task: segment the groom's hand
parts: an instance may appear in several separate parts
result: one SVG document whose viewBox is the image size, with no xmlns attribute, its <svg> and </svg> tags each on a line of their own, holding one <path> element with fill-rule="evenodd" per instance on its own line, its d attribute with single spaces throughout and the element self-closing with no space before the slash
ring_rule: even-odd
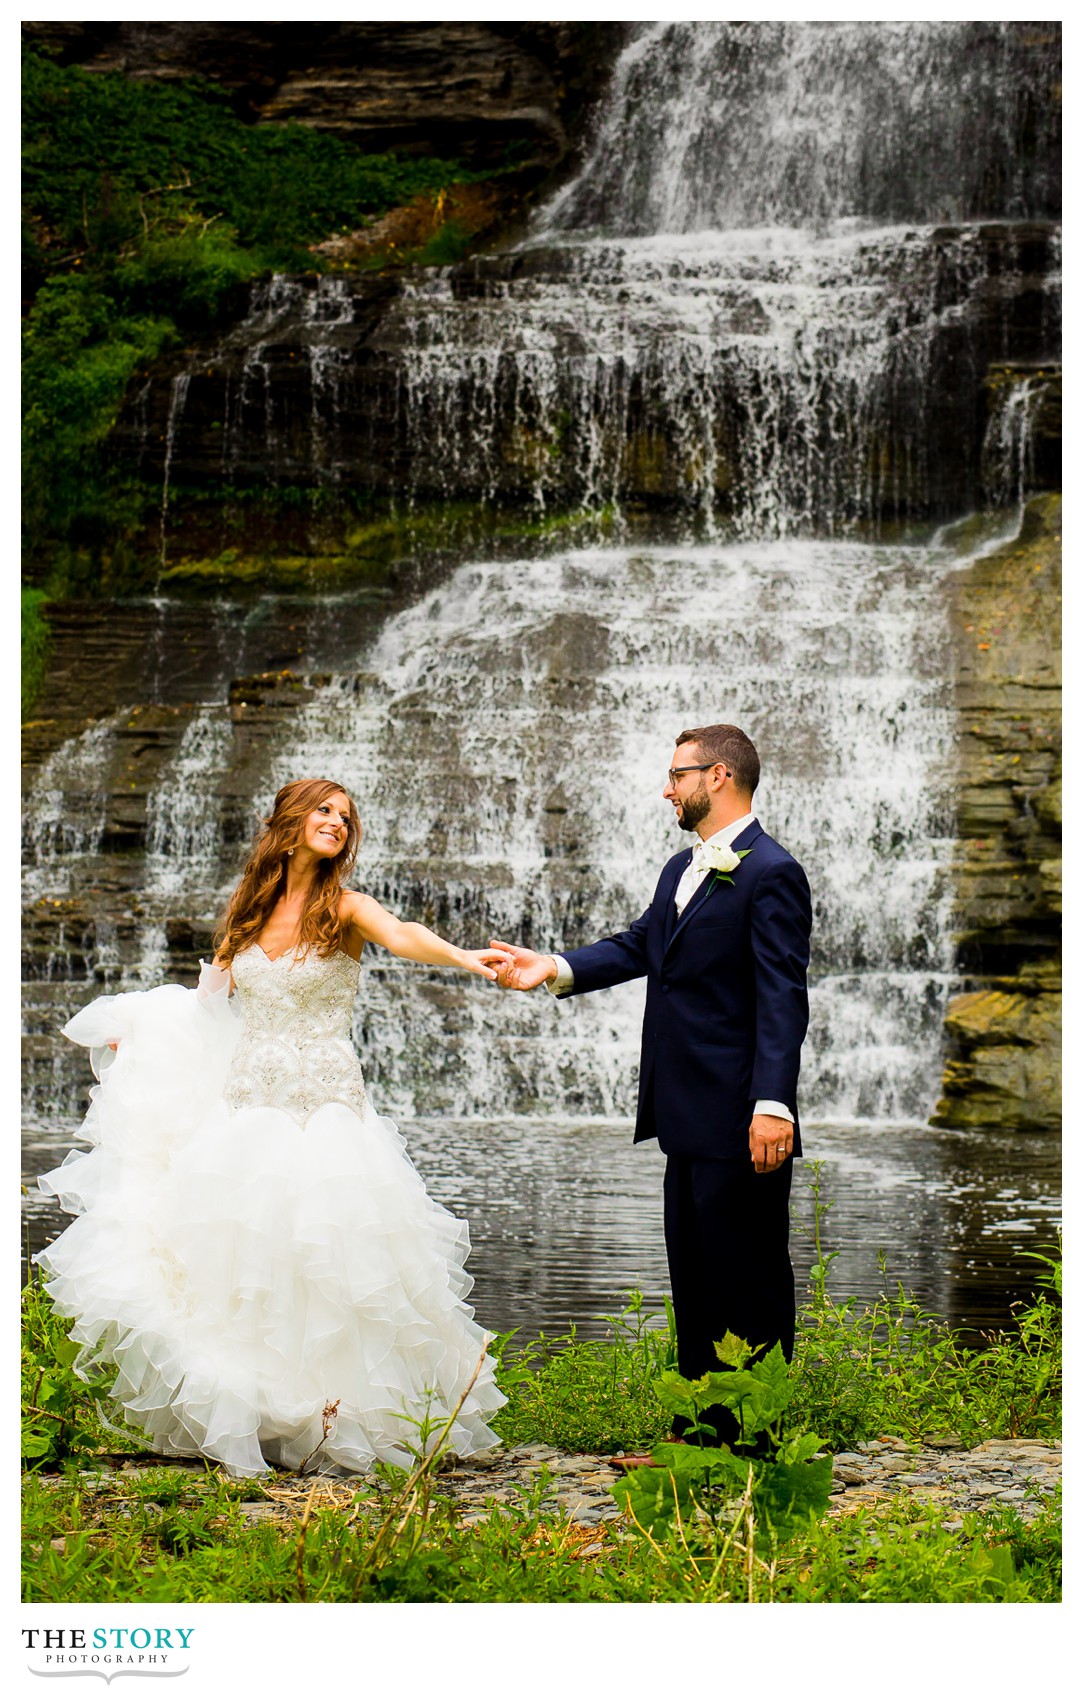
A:
<svg viewBox="0 0 1083 1700">
<path fill-rule="evenodd" d="M 757 1173 L 767 1173 L 779 1168 L 793 1153 L 793 1124 L 784 1118 L 763 1114 L 755 1114 L 751 1120 L 749 1144 L 753 1163 Z"/>
<path fill-rule="evenodd" d="M 557 966 L 552 956 L 539 954 L 516 945 L 490 940 L 490 947 L 507 953 L 511 960 L 498 970 L 497 982 L 501 987 L 523 991 L 531 990 L 557 977 Z"/>
</svg>

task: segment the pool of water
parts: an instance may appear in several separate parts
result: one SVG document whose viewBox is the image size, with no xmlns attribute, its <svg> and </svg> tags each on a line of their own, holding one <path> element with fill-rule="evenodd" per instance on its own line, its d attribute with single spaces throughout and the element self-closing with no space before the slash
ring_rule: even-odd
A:
<svg viewBox="0 0 1083 1700">
<path fill-rule="evenodd" d="M 792 1200 L 792 1250 L 799 1295 L 806 1291 L 813 1253 L 813 1161 L 821 1161 L 820 1195 L 829 1208 L 822 1228 L 825 1250 L 837 1251 L 828 1286 L 834 1296 L 872 1300 L 886 1285 L 894 1292 L 898 1283 L 970 1337 L 1009 1322 L 1012 1303 L 1031 1294 L 1038 1266 L 1025 1254 L 1054 1246 L 1060 1219 L 1060 1154 L 1056 1143 L 1043 1136 L 943 1132 L 912 1124 L 814 1124 L 803 1129 L 807 1157 L 798 1164 Z M 411 1154 L 432 1195 L 471 1224 L 474 1308 L 480 1322 L 494 1332 L 518 1328 L 522 1339 L 563 1332 L 573 1323 L 582 1337 L 602 1337 L 624 1294 L 638 1288 L 652 1311 L 660 1311 L 667 1284 L 661 1205 L 664 1158 L 653 1143 L 633 1148 L 631 1122 L 436 1119 L 425 1125 L 404 1124 Z M 75 1129 L 28 1128 L 23 1145 L 25 1242 L 32 1252 L 54 1237 L 68 1219 L 35 1189 L 35 1177 L 63 1158 Z"/>
</svg>

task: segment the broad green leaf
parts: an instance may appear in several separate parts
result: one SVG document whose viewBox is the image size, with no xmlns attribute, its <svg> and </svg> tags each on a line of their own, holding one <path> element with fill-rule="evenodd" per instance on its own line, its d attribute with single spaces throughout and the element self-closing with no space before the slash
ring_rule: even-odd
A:
<svg viewBox="0 0 1083 1700">
<path fill-rule="evenodd" d="M 786 1464 L 775 1461 L 762 1463 L 754 1472 L 753 1504 L 758 1516 L 780 1534 L 822 1514 L 829 1504 L 833 1462 L 829 1456 L 809 1462 Z"/>
<path fill-rule="evenodd" d="M 982 1580 L 993 1585 L 991 1591 L 998 1592 L 1001 1587 L 1014 1581 L 1015 1569 L 1010 1548 L 1004 1544 L 990 1547 L 978 1547 L 968 1555 L 967 1568 Z"/>
<path fill-rule="evenodd" d="M 725 1367 L 739 1370 L 745 1367 L 749 1359 L 753 1356 L 754 1350 L 746 1340 L 728 1331 L 721 1340 L 714 1342 L 714 1349 L 719 1360 Z"/>
<path fill-rule="evenodd" d="M 784 1440 L 777 1455 L 778 1462 L 786 1464 L 796 1464 L 805 1462 L 815 1454 L 825 1449 L 827 1444 L 822 1438 L 813 1434 L 803 1433 Z"/>
<path fill-rule="evenodd" d="M 652 1534 L 674 1522 L 674 1509 L 679 1506 L 682 1517 L 692 1510 L 692 1494 L 688 1484 L 668 1470 L 642 1468 L 631 1472 L 614 1490 L 615 1499 L 646 1530 Z"/>
</svg>

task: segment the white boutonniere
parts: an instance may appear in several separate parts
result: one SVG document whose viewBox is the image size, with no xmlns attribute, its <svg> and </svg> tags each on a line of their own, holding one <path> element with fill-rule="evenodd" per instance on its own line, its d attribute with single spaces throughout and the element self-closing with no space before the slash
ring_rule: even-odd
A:
<svg viewBox="0 0 1083 1700">
<path fill-rule="evenodd" d="M 706 843 L 697 857 L 698 865 L 707 869 L 711 874 L 711 886 L 716 882 L 734 884 L 731 874 L 737 869 L 744 857 L 751 853 L 751 847 L 738 853 L 726 844 Z"/>
</svg>

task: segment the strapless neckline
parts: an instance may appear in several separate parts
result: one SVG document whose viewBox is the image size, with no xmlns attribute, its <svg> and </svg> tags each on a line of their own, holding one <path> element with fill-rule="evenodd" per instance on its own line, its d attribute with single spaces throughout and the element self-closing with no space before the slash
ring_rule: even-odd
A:
<svg viewBox="0 0 1083 1700">
<path fill-rule="evenodd" d="M 247 949 L 258 951 L 269 965 L 275 965 L 287 956 L 295 956 L 300 946 L 289 947 L 281 952 L 276 957 L 271 957 L 257 941 Z M 337 949 L 330 958 L 316 958 L 323 961 L 335 961 L 341 958 L 359 968 L 360 964 L 360 958 L 354 958 L 347 952 Z"/>
</svg>

